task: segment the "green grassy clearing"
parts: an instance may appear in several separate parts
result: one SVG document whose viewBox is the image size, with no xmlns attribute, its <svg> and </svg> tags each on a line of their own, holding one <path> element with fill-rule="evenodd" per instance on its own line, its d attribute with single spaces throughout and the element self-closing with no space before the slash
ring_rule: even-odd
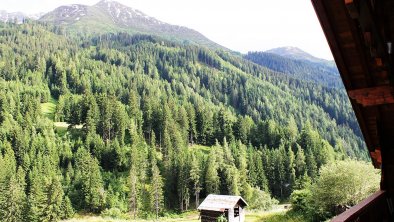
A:
<svg viewBox="0 0 394 222">
<path fill-rule="evenodd" d="M 41 110 L 44 116 L 52 120 L 53 122 L 55 115 L 56 108 L 58 101 L 51 97 L 49 101 L 46 103 L 41 103 Z"/>
<path fill-rule="evenodd" d="M 116 222 L 129 222 L 131 221 L 140 222 L 155 221 L 155 219 L 135 219 L 137 220 L 131 219 L 118 219 L 112 218 L 93 215 L 77 215 L 73 218 L 68 220 L 61 221 L 64 222 Z M 198 216 L 198 212 L 194 211 L 190 211 L 179 215 L 172 215 L 168 217 L 162 217 L 158 219 L 158 221 L 171 222 L 179 221 L 184 222 L 195 222 L 199 221 Z"/>
<path fill-rule="evenodd" d="M 55 117 L 56 107 L 58 103 L 59 102 L 55 99 L 51 97 L 49 101 L 46 103 L 41 103 L 41 110 L 43 115 L 47 118 L 53 121 L 54 121 Z M 70 124 L 66 122 L 54 122 L 54 127 L 55 125 L 56 132 L 59 136 L 63 136 L 68 132 L 68 128 Z M 82 127 L 82 125 L 78 125 L 73 127 L 75 129 L 81 129 Z"/>
<path fill-rule="evenodd" d="M 288 212 L 279 206 L 280 207 L 271 211 L 264 211 L 258 212 L 250 211 L 252 212 L 247 211 L 245 222 L 276 222 L 283 221 L 298 222 L 305 221 L 301 215 L 295 215 L 292 213 Z M 98 216 L 92 215 L 76 215 L 75 218 L 67 220 L 61 222 L 83 222 L 81 221 L 88 222 L 132 222 L 130 221 L 140 222 L 155 221 L 155 219 L 138 219 L 134 220 L 128 219 L 117 219 Z M 161 217 L 156 221 L 171 222 L 196 222 L 200 221 L 199 218 L 199 213 L 196 211 L 190 211 L 179 215 L 172 215 L 168 217 Z"/>
<path fill-rule="evenodd" d="M 190 149 L 199 151 L 203 153 L 204 154 L 209 154 L 209 153 L 211 149 L 211 147 L 207 146 L 200 145 L 196 144 L 193 145 L 188 147 L 190 148 Z"/>
<path fill-rule="evenodd" d="M 308 220 L 303 216 L 303 215 L 295 213 L 292 211 L 288 211 L 286 212 L 278 212 L 268 213 L 257 220 L 259 222 L 303 222 Z"/>
</svg>

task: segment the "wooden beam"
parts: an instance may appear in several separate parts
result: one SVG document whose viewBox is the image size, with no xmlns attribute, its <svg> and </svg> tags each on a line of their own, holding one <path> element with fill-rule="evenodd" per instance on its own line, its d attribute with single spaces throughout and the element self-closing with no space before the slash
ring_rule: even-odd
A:
<svg viewBox="0 0 394 222">
<path fill-rule="evenodd" d="M 335 222 L 347 222 L 368 221 L 385 221 L 381 219 L 388 219 L 387 215 L 388 213 L 386 198 L 387 196 L 385 191 L 381 190 L 378 191 L 356 205 L 339 215 L 335 217 L 330 221 Z"/>
<path fill-rule="evenodd" d="M 374 161 L 374 164 L 376 168 L 381 168 L 382 160 L 380 148 L 376 148 L 375 151 L 371 152 L 370 153 L 371 157 Z"/>
<path fill-rule="evenodd" d="M 359 17 L 359 13 L 358 8 L 356 4 L 353 0 L 345 0 L 345 4 L 350 16 L 351 16 L 352 19 L 357 19 Z"/>
<path fill-rule="evenodd" d="M 325 4 L 323 0 L 311 0 L 317 16 L 327 40 L 337 66 L 343 81 L 346 88 L 352 88 L 352 82 L 350 78 L 350 72 L 346 63 L 345 62 L 345 58 L 346 56 L 342 50 L 340 42 L 336 35 L 342 34 L 335 31 L 336 26 L 335 22 L 330 21 L 329 15 Z M 349 30 L 350 36 L 352 36 L 351 32 Z M 345 6 L 343 10 L 346 10 Z M 330 2 L 327 4 L 331 4 Z"/>
<path fill-rule="evenodd" d="M 366 106 L 373 106 L 386 104 L 390 104 L 394 103 L 393 88 L 390 86 L 379 86 L 377 87 L 367 88 L 352 90 L 348 90 L 348 94 L 350 98 L 355 100 L 358 104 L 360 104 L 365 107 Z"/>
</svg>

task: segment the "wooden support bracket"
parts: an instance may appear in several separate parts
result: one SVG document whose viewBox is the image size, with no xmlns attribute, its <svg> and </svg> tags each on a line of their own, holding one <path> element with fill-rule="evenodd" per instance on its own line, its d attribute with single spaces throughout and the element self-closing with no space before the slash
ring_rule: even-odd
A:
<svg viewBox="0 0 394 222">
<path fill-rule="evenodd" d="M 376 87 L 359 89 L 353 90 L 349 90 L 348 93 L 349 97 L 355 100 L 359 104 L 363 106 L 373 106 L 386 104 L 390 104 L 394 103 L 393 88 L 390 86 L 385 85 L 387 86 L 380 86 Z"/>
<path fill-rule="evenodd" d="M 359 16 L 359 11 L 357 6 L 355 2 L 353 1 L 355 0 L 345 0 L 345 4 L 351 18 L 353 19 L 357 19 Z"/>
</svg>

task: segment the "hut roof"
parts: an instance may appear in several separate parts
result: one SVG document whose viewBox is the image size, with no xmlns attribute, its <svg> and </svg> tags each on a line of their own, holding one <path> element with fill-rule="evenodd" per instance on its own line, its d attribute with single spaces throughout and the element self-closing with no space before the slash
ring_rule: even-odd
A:
<svg viewBox="0 0 394 222">
<path fill-rule="evenodd" d="M 233 208 L 238 204 L 242 206 L 243 207 L 248 205 L 244 199 L 240 196 L 220 195 L 209 194 L 205 199 L 200 205 L 197 210 L 201 210 L 218 211 L 223 212 L 227 209 L 229 209 Z"/>
</svg>

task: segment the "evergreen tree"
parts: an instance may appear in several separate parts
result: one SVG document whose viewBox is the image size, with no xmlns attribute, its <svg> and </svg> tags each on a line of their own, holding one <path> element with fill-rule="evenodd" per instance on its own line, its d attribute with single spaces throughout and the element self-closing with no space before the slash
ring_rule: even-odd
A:
<svg viewBox="0 0 394 222">
<path fill-rule="evenodd" d="M 163 203 L 164 199 L 163 194 L 163 182 L 159 169 L 156 165 L 153 165 L 152 168 L 151 190 L 150 193 L 151 205 L 151 209 L 155 212 L 156 218 L 157 221 L 159 214 L 163 209 Z"/>
<path fill-rule="evenodd" d="M 68 196 L 65 196 L 62 203 L 62 219 L 66 219 L 71 218 L 74 216 L 74 212 L 75 213 L 70 200 Z"/>
<path fill-rule="evenodd" d="M 130 206 L 131 214 L 134 219 L 136 219 L 137 212 L 138 206 L 138 193 L 139 195 L 138 186 L 138 179 L 137 170 L 135 164 L 132 164 L 131 168 L 130 169 L 129 181 L 130 185 L 130 196 L 129 198 L 130 202 Z"/>
<path fill-rule="evenodd" d="M 214 149 L 212 149 L 208 158 L 207 163 L 205 177 L 205 189 L 208 195 L 209 194 L 218 194 L 219 192 L 219 183 L 218 169 L 218 165 L 215 158 L 216 153 L 215 155 Z"/>
<path fill-rule="evenodd" d="M 296 176 L 297 178 L 301 176 L 303 176 L 306 171 L 306 167 L 305 156 L 303 149 L 297 144 L 297 146 L 295 160 L 294 165 L 295 163 Z"/>
<path fill-rule="evenodd" d="M 103 183 L 97 159 L 93 157 L 82 147 L 77 150 L 76 156 L 76 173 L 75 180 L 79 182 L 75 183 L 82 187 L 76 191 L 78 196 L 80 194 L 81 201 L 81 205 L 84 209 L 88 209 L 94 212 L 100 211 L 104 203 L 104 192 Z"/>
<path fill-rule="evenodd" d="M 196 209 L 199 205 L 199 199 L 201 188 L 201 172 L 200 168 L 199 163 L 195 154 L 191 154 L 190 173 L 190 179 L 193 185 L 193 187 L 195 198 L 195 203 Z"/>
<path fill-rule="evenodd" d="M 14 153 L 9 144 L 6 144 L 5 149 L 5 154 L 4 159 L 0 153 L 0 218 L 5 221 L 16 222 L 23 221 L 25 216 L 26 207 L 25 202 L 26 204 L 25 185 L 25 175 L 24 171 L 20 166 L 16 172 L 16 168 L 14 156 Z"/>
</svg>

